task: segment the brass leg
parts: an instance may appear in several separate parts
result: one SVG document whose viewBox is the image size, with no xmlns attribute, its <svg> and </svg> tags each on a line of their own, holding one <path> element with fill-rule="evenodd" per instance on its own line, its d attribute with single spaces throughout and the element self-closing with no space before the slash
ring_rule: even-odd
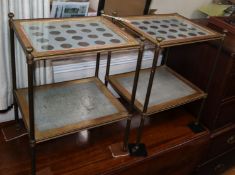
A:
<svg viewBox="0 0 235 175">
<path fill-rule="evenodd" d="M 33 50 L 32 48 L 27 48 L 27 56 L 28 74 L 28 93 L 29 111 L 29 120 L 30 128 L 29 126 L 30 133 L 29 133 L 31 152 L 31 174 L 34 175 L 36 174 L 36 151 L 35 130 L 34 113 L 34 62 L 32 54 L 31 54 Z"/>
<path fill-rule="evenodd" d="M 97 53 L 96 65 L 95 76 L 96 77 L 98 78 L 99 77 L 99 73 L 100 59 L 100 53 Z"/>
<path fill-rule="evenodd" d="M 153 81 L 154 79 L 156 69 L 159 55 L 160 53 L 160 47 L 156 46 L 155 50 L 154 57 L 151 70 L 149 81 L 148 85 L 147 90 L 145 101 L 143 111 L 143 113 L 146 113 L 147 111 L 148 106 L 151 93 Z"/>
<path fill-rule="evenodd" d="M 212 81 L 214 74 L 216 70 L 217 65 L 219 60 L 220 54 L 223 47 L 224 41 L 224 37 L 221 41 L 221 42 L 218 49 L 217 53 L 212 69 L 210 73 L 209 78 L 206 89 L 206 93 L 208 93 L 209 89 L 211 86 Z M 204 107 L 206 101 L 206 97 L 201 104 L 200 108 L 196 122 L 196 124 L 199 124 L 202 114 L 202 111 Z"/>
<path fill-rule="evenodd" d="M 129 139 L 131 124 L 132 117 L 134 109 L 134 104 L 136 93 L 138 81 L 139 75 L 140 72 L 143 55 L 144 47 L 144 40 L 145 39 L 141 38 L 141 45 L 139 49 L 137 61 L 136 70 L 133 86 L 132 92 L 131 101 L 129 112 L 129 115 L 126 124 L 125 132 L 123 140 L 123 143 L 114 144 L 110 146 L 110 149 L 114 157 L 117 157 L 121 155 L 128 155 L 128 150 L 130 153 L 129 146 Z M 119 148 L 123 149 L 120 152 Z M 120 147 L 118 146 L 121 145 Z"/>
<path fill-rule="evenodd" d="M 141 115 L 141 119 L 139 127 L 137 133 L 136 145 L 138 146 L 141 142 L 141 137 L 144 125 L 145 117 L 144 115 Z"/>
<path fill-rule="evenodd" d="M 14 15 L 13 13 L 9 13 L 8 15 L 9 19 L 10 37 L 10 42 L 11 48 L 10 46 L 11 54 L 11 62 L 12 74 L 12 78 L 13 94 L 13 103 L 14 109 L 15 121 L 16 121 L 18 125 L 18 130 L 20 126 L 19 123 L 18 106 L 18 105 L 16 101 L 15 95 L 14 93 L 17 88 L 16 81 L 16 73 L 15 56 L 15 46 L 14 33 L 12 25 L 13 21 Z"/>
<path fill-rule="evenodd" d="M 127 151 L 128 149 L 129 138 L 130 130 L 131 122 L 131 118 L 128 118 L 127 121 L 125 130 L 124 139 L 123 147 L 123 151 Z"/>
<path fill-rule="evenodd" d="M 136 69 L 134 80 L 132 91 L 131 101 L 130 108 L 129 113 L 130 111 L 130 116 L 127 121 L 125 135 L 124 134 L 124 139 L 123 150 L 126 151 L 128 146 L 130 130 L 132 117 L 134 109 L 134 105 L 136 94 L 138 84 L 139 76 L 139 75 L 141 68 L 142 61 L 144 49 L 144 38 L 141 38 L 141 44 L 140 46 L 137 60 Z"/>
<path fill-rule="evenodd" d="M 107 86 L 108 85 L 108 81 L 110 69 L 111 57 L 111 51 L 108 52 L 107 65 L 106 69 L 105 82 L 105 86 Z"/>
<path fill-rule="evenodd" d="M 202 115 L 203 110 L 206 103 L 206 99 L 205 97 L 201 103 L 196 120 L 194 123 L 191 123 L 188 125 L 191 130 L 195 132 L 196 133 L 197 133 L 201 132 L 205 130 L 203 126 L 200 125 L 200 122 Z M 215 71 L 216 71 L 216 68 L 219 60 L 220 54 L 222 50 L 224 42 L 225 34 L 222 40 L 221 38 L 221 42 L 219 46 L 215 60 L 213 64 L 213 66 L 209 76 L 209 78 L 205 92 L 208 93 L 211 86 Z"/>
<path fill-rule="evenodd" d="M 170 48 L 165 48 L 163 59 L 161 63 L 161 65 L 167 65 L 167 63 L 169 56 Z"/>
<path fill-rule="evenodd" d="M 131 102 L 131 113 L 134 109 L 134 105 L 136 94 L 138 84 L 140 69 L 141 71 L 141 66 L 143 57 L 144 49 L 144 38 L 141 38 L 141 43 L 138 55 L 136 69 L 134 80 L 132 91 Z"/>
<path fill-rule="evenodd" d="M 145 114 L 147 111 L 149 100 L 151 93 L 152 86 L 156 69 L 158 59 L 160 52 L 160 47 L 158 46 L 156 46 L 151 71 L 148 85 L 147 90 L 144 106 L 143 111 L 143 115 L 142 113 L 140 123 L 137 133 L 136 143 L 134 144 L 130 144 L 129 147 L 130 154 L 134 156 L 147 156 L 147 151 L 145 147 L 145 144 L 141 144 L 141 137 L 144 124 L 145 116 Z"/>
</svg>

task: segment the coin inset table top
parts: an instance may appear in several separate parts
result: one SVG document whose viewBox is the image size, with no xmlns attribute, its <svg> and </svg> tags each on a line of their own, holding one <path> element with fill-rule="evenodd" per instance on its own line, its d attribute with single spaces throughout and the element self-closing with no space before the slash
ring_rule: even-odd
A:
<svg viewBox="0 0 235 175">
<path fill-rule="evenodd" d="M 175 45 L 181 44 L 185 42 L 195 42 L 203 40 L 209 40 L 216 37 L 221 37 L 221 35 L 211 30 L 204 27 L 200 26 L 181 16 L 177 14 L 168 14 L 166 15 L 154 15 L 148 16 L 130 17 L 124 18 L 123 22 L 129 27 L 138 33 L 144 36 L 148 39 L 154 43 L 159 43 L 159 41 L 163 41 L 161 43 L 162 46 L 167 45 L 165 46 L 177 44 Z"/>
<path fill-rule="evenodd" d="M 34 51 L 34 57 L 41 57 L 62 54 L 69 52 L 79 52 L 108 49 L 115 49 L 125 47 L 137 46 L 138 42 L 133 38 L 127 34 L 110 22 L 102 17 L 85 17 L 83 18 L 76 18 L 58 19 L 24 20 L 15 20 L 14 23 L 15 29 L 22 44 L 24 48 L 33 47 Z"/>
</svg>

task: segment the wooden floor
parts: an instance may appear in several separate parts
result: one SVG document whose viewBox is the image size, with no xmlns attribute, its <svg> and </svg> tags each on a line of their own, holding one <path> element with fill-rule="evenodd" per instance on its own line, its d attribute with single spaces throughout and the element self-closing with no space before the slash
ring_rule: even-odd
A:
<svg viewBox="0 0 235 175">
<path fill-rule="evenodd" d="M 37 146 L 37 175 L 75 175 L 112 174 L 164 174 L 163 171 L 168 175 L 177 170 L 182 175 L 190 173 L 202 154 L 204 153 L 209 135 L 207 131 L 195 134 L 186 126 L 195 119 L 192 116 L 181 109 L 177 109 L 162 113 L 156 117 L 151 117 L 146 120 L 143 137 L 143 141 L 148 149 L 148 156 L 144 158 L 142 157 L 127 157 L 113 158 L 108 148 L 109 145 L 121 141 L 123 136 L 125 125 L 125 121 L 94 129 L 77 133 L 72 135 L 42 143 Z M 2 134 L 0 134 L 0 175 L 25 175 L 30 174 L 30 162 L 29 141 L 27 135 L 17 139 L 9 142 L 5 142 Z M 135 140 L 136 130 L 139 123 L 139 116 L 135 116 L 132 124 L 131 141 Z M 152 160 L 156 161 L 151 164 Z"/>
<path fill-rule="evenodd" d="M 233 168 L 230 168 L 221 175 L 235 175 L 235 166 L 231 167 Z"/>
</svg>

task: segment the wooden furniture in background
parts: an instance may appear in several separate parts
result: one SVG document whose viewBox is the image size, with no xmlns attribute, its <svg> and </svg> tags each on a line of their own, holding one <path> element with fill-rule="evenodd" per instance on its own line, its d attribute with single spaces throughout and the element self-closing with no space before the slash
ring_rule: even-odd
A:
<svg viewBox="0 0 235 175">
<path fill-rule="evenodd" d="M 104 10 L 105 13 L 111 15 L 114 13 L 115 13 L 119 16 L 128 16 L 139 15 L 148 14 L 151 2 L 151 0 L 112 0 L 99 0 L 98 13 L 98 15 L 101 15 L 101 11 Z"/>
<path fill-rule="evenodd" d="M 208 25 L 208 21 L 199 21 L 222 33 L 225 28 L 227 31 L 227 36 L 224 43 L 223 52 L 221 52 L 214 76 L 212 80 L 212 85 L 209 90 L 207 100 L 202 112 L 202 121 L 210 130 L 210 146 L 205 158 L 198 167 L 197 172 L 198 175 L 218 174 L 230 166 L 234 162 L 235 152 L 235 35 L 223 23 L 223 21 L 219 22 L 218 18 L 214 24 L 214 19 Z M 204 90 L 209 77 L 208 73 L 212 68 L 212 63 L 217 51 L 216 43 L 204 43 L 202 44 L 193 44 L 188 47 L 180 46 L 172 48 L 168 58 L 168 65 L 173 69 Z M 199 106 L 195 104 L 188 107 L 188 109 L 195 112 Z"/>
</svg>

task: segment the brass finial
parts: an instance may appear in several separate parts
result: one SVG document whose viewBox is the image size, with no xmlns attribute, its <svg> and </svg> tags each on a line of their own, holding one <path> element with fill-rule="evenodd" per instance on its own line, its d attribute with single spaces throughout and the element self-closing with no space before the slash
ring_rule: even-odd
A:
<svg viewBox="0 0 235 175">
<path fill-rule="evenodd" d="M 102 17 L 105 13 L 104 10 L 101 10 L 100 13 Z"/>
<path fill-rule="evenodd" d="M 223 32 L 223 37 L 225 38 L 229 31 L 226 29 L 224 29 Z"/>
<path fill-rule="evenodd" d="M 118 14 L 117 11 L 113 11 L 112 14 L 112 16 L 117 17 Z"/>
<path fill-rule="evenodd" d="M 27 54 L 26 58 L 27 56 L 27 64 L 33 64 L 33 60 L 34 60 L 32 53 L 33 52 L 33 48 L 31 47 L 27 47 L 26 50 Z"/>
<path fill-rule="evenodd" d="M 140 39 L 143 43 L 145 41 L 145 37 L 141 36 Z"/>
<path fill-rule="evenodd" d="M 228 32 L 227 28 L 226 30 L 225 28 L 223 31 L 224 34 L 227 34 Z"/>
<path fill-rule="evenodd" d="M 163 40 L 163 38 L 159 37 L 158 37 L 155 39 L 159 42 L 162 42 Z"/>
<path fill-rule="evenodd" d="M 223 29 L 222 38 L 221 37 L 222 46 L 224 43 L 224 41 L 229 31 L 227 29 Z"/>
<path fill-rule="evenodd" d="M 141 43 L 140 44 L 140 48 L 143 52 L 145 45 L 145 43 L 144 45 L 145 41 L 145 37 L 141 36 L 140 39 Z"/>
<path fill-rule="evenodd" d="M 31 54 L 33 52 L 33 48 L 31 47 L 27 47 L 26 50 L 28 54 Z"/>
<path fill-rule="evenodd" d="M 10 29 L 12 29 L 12 25 L 14 16 L 14 13 L 10 12 L 9 14 L 8 12 L 9 21 L 9 25 Z"/>
<path fill-rule="evenodd" d="M 15 13 L 10 12 L 9 14 L 8 12 L 8 17 L 11 19 L 13 19 L 15 15 L 13 14 Z"/>
</svg>

